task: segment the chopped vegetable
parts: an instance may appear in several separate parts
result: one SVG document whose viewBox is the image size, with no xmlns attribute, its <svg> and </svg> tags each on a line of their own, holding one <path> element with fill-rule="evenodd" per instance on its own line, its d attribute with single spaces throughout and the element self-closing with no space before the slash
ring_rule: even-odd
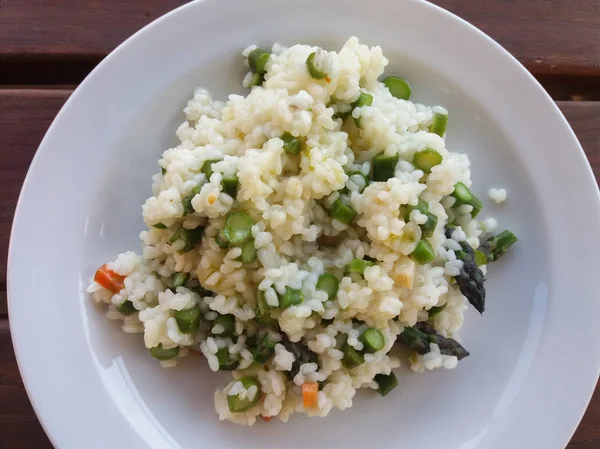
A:
<svg viewBox="0 0 600 449">
<path fill-rule="evenodd" d="M 413 210 L 417 210 L 424 215 L 428 214 L 429 204 L 425 201 L 419 198 L 416 206 L 408 205 L 410 204 L 405 204 L 401 205 L 400 210 L 400 215 L 406 223 L 410 218 L 410 214 Z"/>
<path fill-rule="evenodd" d="M 383 334 L 378 330 L 374 328 L 368 328 L 361 334 L 360 339 L 363 344 L 365 352 L 371 353 L 376 352 L 384 348 L 385 344 L 385 340 Z"/>
<path fill-rule="evenodd" d="M 227 347 L 222 347 L 224 348 L 219 348 L 216 354 L 217 359 L 219 363 L 219 370 L 228 371 L 235 370 L 238 366 L 238 361 L 232 357 Z"/>
<path fill-rule="evenodd" d="M 420 225 L 422 233 L 422 236 L 427 238 L 432 236 L 437 226 L 438 221 L 438 217 L 435 214 L 427 212 L 426 214 L 427 216 L 427 220 L 424 224 Z"/>
<path fill-rule="evenodd" d="M 372 95 L 369 94 L 364 92 L 360 92 L 360 94 L 358 98 L 352 105 L 353 108 L 360 107 L 368 106 L 372 105 L 373 99 Z M 361 117 L 355 118 L 355 123 L 358 128 L 362 128 L 362 115 Z"/>
<path fill-rule="evenodd" d="M 482 265 L 484 265 L 488 263 L 488 261 L 487 257 L 485 253 L 479 250 L 475 250 L 474 253 L 474 258 L 475 262 L 478 267 Z"/>
<path fill-rule="evenodd" d="M 342 120 L 342 121 L 351 116 L 352 111 L 350 110 L 343 112 L 337 112 L 334 114 L 333 114 L 332 118 L 335 119 L 341 118 Z"/>
<path fill-rule="evenodd" d="M 265 416 L 261 415 L 261 417 L 264 421 L 269 422 L 272 420 L 272 416 Z"/>
<path fill-rule="evenodd" d="M 257 290 L 257 297 L 256 321 L 263 326 L 268 327 L 274 326 L 277 324 L 277 320 L 270 315 L 271 306 L 267 303 L 265 298 L 265 294 L 262 290 Z"/>
<path fill-rule="evenodd" d="M 294 137 L 291 133 L 287 132 L 281 135 L 281 139 L 284 143 L 283 148 L 287 153 L 295 155 L 299 154 L 301 150 L 303 145 L 302 141 L 298 138 Z"/>
<path fill-rule="evenodd" d="M 300 342 L 291 342 L 285 333 L 283 333 L 281 343 L 285 348 L 285 349 L 293 354 L 296 360 L 293 363 L 291 371 L 287 372 L 288 378 L 293 379 L 298 373 L 301 365 L 307 363 L 317 363 L 318 359 L 316 354 L 311 351 Z"/>
<path fill-rule="evenodd" d="M 360 92 L 358 99 L 352 104 L 352 108 L 358 107 L 371 106 L 373 101 L 373 96 L 365 92 Z"/>
<path fill-rule="evenodd" d="M 246 242 L 251 236 L 251 229 L 254 223 L 250 216 L 241 212 L 231 212 L 226 216 L 225 225 L 223 229 L 223 235 L 228 242 L 232 245 L 239 246 Z"/>
<path fill-rule="evenodd" d="M 172 244 L 179 240 L 183 240 L 184 245 L 181 251 L 183 253 L 187 252 L 195 248 L 195 247 L 201 240 L 204 233 L 205 228 L 201 226 L 194 229 L 189 229 L 179 228 L 171 237 L 168 242 Z"/>
<path fill-rule="evenodd" d="M 191 308 L 175 311 L 174 317 L 175 317 L 179 330 L 183 333 L 189 334 L 194 332 L 198 330 L 200 322 L 200 317 L 201 313 L 199 307 L 196 305 Z"/>
<path fill-rule="evenodd" d="M 249 53 L 248 58 L 248 63 L 252 71 L 263 76 L 266 72 L 266 65 L 270 57 L 270 54 L 259 48 L 256 48 Z"/>
<path fill-rule="evenodd" d="M 346 368 L 351 369 L 355 368 L 360 365 L 364 363 L 364 356 L 353 347 L 346 342 L 342 349 L 343 355 L 342 363 Z"/>
<path fill-rule="evenodd" d="M 430 147 L 415 153 L 413 160 L 413 164 L 417 169 L 421 170 L 425 173 L 431 173 L 432 168 L 442 163 L 442 157 L 440 153 Z"/>
<path fill-rule="evenodd" d="M 474 251 L 470 245 L 464 242 L 460 242 L 462 250 L 456 252 L 457 258 L 463 261 L 463 266 L 459 274 L 455 278 L 459 286 L 461 292 L 478 312 L 483 313 L 485 308 L 485 299 L 486 293 L 484 283 L 485 279 L 483 274 L 476 264 Z"/>
<path fill-rule="evenodd" d="M 241 382 L 242 386 L 248 391 L 251 387 L 255 387 L 256 392 L 252 398 L 246 396 L 243 398 L 239 395 L 227 395 L 228 406 L 231 413 L 244 412 L 255 406 L 260 400 L 262 396 L 262 391 L 258 379 L 250 376 L 244 376 L 237 380 L 237 382 Z"/>
<path fill-rule="evenodd" d="M 188 280 L 190 276 L 189 273 L 175 273 L 172 278 L 172 287 L 177 288 L 175 287 L 183 286 Z"/>
<path fill-rule="evenodd" d="M 279 306 L 285 309 L 291 306 L 298 305 L 302 303 L 304 299 L 304 293 L 300 290 L 295 289 L 286 286 L 286 290 L 284 294 L 279 297 Z"/>
<path fill-rule="evenodd" d="M 153 225 L 152 226 L 157 229 L 167 229 L 167 226 L 161 222 L 159 222 Z"/>
<path fill-rule="evenodd" d="M 302 389 L 303 405 L 305 409 L 314 408 L 318 406 L 318 398 L 319 386 L 317 382 L 304 382 L 302 385 Z"/>
<path fill-rule="evenodd" d="M 116 294 L 124 288 L 124 281 L 126 277 L 118 274 L 108 268 L 107 264 L 103 264 L 96 272 L 94 277 L 94 281 L 99 284 L 104 288 Z"/>
<path fill-rule="evenodd" d="M 250 238 L 242 247 L 242 253 L 239 258 L 244 264 L 248 264 L 254 262 L 257 257 L 257 251 L 254 244 L 254 240 Z"/>
<path fill-rule="evenodd" d="M 378 386 L 377 391 L 381 396 L 385 396 L 394 389 L 398 385 L 398 381 L 394 373 L 392 371 L 389 375 L 381 374 L 377 374 L 374 379 Z"/>
<path fill-rule="evenodd" d="M 483 208 L 483 203 L 477 198 L 476 198 L 465 184 L 461 182 L 456 182 L 454 190 L 452 194 L 456 199 L 454 207 L 457 207 L 461 205 L 467 204 L 472 206 L 473 210 L 471 213 L 472 218 L 475 218 Z"/>
<path fill-rule="evenodd" d="M 232 337 L 235 333 L 235 316 L 230 314 L 220 315 L 215 319 L 213 323 L 213 327 L 218 325 L 222 327 L 223 331 L 217 335 L 220 337 Z"/>
<path fill-rule="evenodd" d="M 223 249 L 229 248 L 230 245 L 223 233 L 223 230 L 221 230 L 215 239 L 216 244 L 221 248 L 225 248 Z"/>
<path fill-rule="evenodd" d="M 460 360 L 469 355 L 469 352 L 456 341 L 453 339 L 444 337 L 436 332 L 433 326 L 425 322 L 419 322 L 413 327 L 406 327 L 399 336 L 397 341 L 407 346 L 411 350 L 418 352 L 420 354 L 425 354 L 430 352 L 430 343 L 438 344 L 441 354 L 448 355 L 454 355 Z"/>
<path fill-rule="evenodd" d="M 428 311 L 428 318 L 430 319 L 438 315 L 439 314 L 447 307 L 448 303 L 445 303 L 445 304 L 441 306 L 437 306 L 431 307 Z"/>
<path fill-rule="evenodd" d="M 448 111 L 441 107 L 437 106 L 433 108 L 434 115 L 432 124 L 430 127 L 430 132 L 434 133 L 442 137 L 443 137 L 446 131 L 447 124 L 448 118 Z"/>
<path fill-rule="evenodd" d="M 383 152 L 374 157 L 372 161 L 373 171 L 373 180 L 377 182 L 385 182 L 390 178 L 394 177 L 395 173 L 395 169 L 397 164 L 399 160 L 399 155 L 397 154 L 393 156 L 385 156 Z"/>
<path fill-rule="evenodd" d="M 517 242 L 517 238 L 510 230 L 505 230 L 495 236 L 492 236 L 485 240 L 483 244 L 478 248 L 485 258 L 486 263 L 495 261 L 501 258 L 506 252 L 510 246 Z"/>
<path fill-rule="evenodd" d="M 345 204 L 338 198 L 333 204 L 330 212 L 332 217 L 336 219 L 342 223 L 347 224 L 351 222 L 356 215 L 356 213 L 353 208 Z"/>
<path fill-rule="evenodd" d="M 339 282 L 336 276 L 330 273 L 325 273 L 320 275 L 316 284 L 316 289 L 321 290 L 326 292 L 329 300 L 335 298 L 339 288 Z"/>
<path fill-rule="evenodd" d="M 239 185 L 239 180 L 237 176 L 233 175 L 228 177 L 224 177 L 222 181 L 223 191 L 231 197 L 235 199 L 237 197 L 237 193 Z"/>
<path fill-rule="evenodd" d="M 357 259 L 353 259 L 346 267 L 346 272 L 351 273 L 355 273 L 364 274 L 365 268 L 370 267 L 375 265 L 375 263 L 371 261 L 367 260 Z"/>
<path fill-rule="evenodd" d="M 212 164 L 221 161 L 219 160 L 206 160 L 203 164 L 201 168 L 201 172 L 205 174 L 207 180 L 211 180 L 210 179 L 213 173 L 212 166 Z"/>
<path fill-rule="evenodd" d="M 411 87 L 409 83 L 404 79 L 399 77 L 393 76 L 387 76 L 383 81 L 384 84 L 388 89 L 393 96 L 400 99 L 407 100 L 411 97 Z"/>
<path fill-rule="evenodd" d="M 116 310 L 123 315 L 127 316 L 131 315 L 137 311 L 132 302 L 128 300 L 126 300 L 120 304 L 116 306 Z"/>
<path fill-rule="evenodd" d="M 175 357 L 179 354 L 179 347 L 170 348 L 166 350 L 161 343 L 159 345 L 150 349 L 151 356 L 156 359 L 162 361 L 171 359 Z"/>
<path fill-rule="evenodd" d="M 183 216 L 188 215 L 188 214 L 193 212 L 194 211 L 193 207 L 191 203 L 193 199 L 200 191 L 200 186 L 195 186 L 190 193 L 181 200 L 184 211 L 183 212 Z"/>
<path fill-rule="evenodd" d="M 262 85 L 264 81 L 264 77 L 262 74 L 258 73 L 253 73 L 253 74 L 248 85 L 249 88 Z"/>
<path fill-rule="evenodd" d="M 274 338 L 268 330 L 261 339 L 253 355 L 254 359 L 257 363 L 263 364 L 267 362 L 271 357 L 274 353 L 274 349 L 279 341 L 279 339 Z"/>
<path fill-rule="evenodd" d="M 424 265 L 432 262 L 436 259 L 436 254 L 428 240 L 424 239 L 420 240 L 415 249 L 409 256 L 412 259 L 420 265 Z"/>
<path fill-rule="evenodd" d="M 167 169 L 163 167 L 161 167 L 161 173 L 163 176 L 167 173 Z"/>
<path fill-rule="evenodd" d="M 316 52 L 312 52 L 308 57 L 306 61 L 306 65 L 309 72 L 312 77 L 319 80 L 327 77 L 327 73 L 320 68 L 320 61 L 315 61 L 316 56 L 317 58 Z M 320 57 L 323 52 L 324 51 L 319 49 Z"/>
</svg>

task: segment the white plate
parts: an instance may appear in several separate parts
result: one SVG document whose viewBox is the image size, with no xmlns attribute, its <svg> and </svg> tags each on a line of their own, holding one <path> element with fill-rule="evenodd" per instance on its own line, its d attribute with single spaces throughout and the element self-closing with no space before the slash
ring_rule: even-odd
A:
<svg viewBox="0 0 600 449">
<path fill-rule="evenodd" d="M 587 405 L 600 370 L 600 339 L 596 255 L 600 253 L 599 192 L 586 159 L 569 125 L 546 93 L 517 61 L 485 35 L 458 18 L 430 4 L 415 0 L 307 0 L 292 2 L 277 0 L 207 0 L 182 7 L 136 34 L 117 49 L 79 87 L 57 117 L 36 154 L 21 195 L 12 232 L 9 260 L 10 321 L 19 365 L 35 410 L 54 444 L 60 448 L 123 448 L 306 447 L 458 449 L 479 448 L 562 448 L 570 438 Z M 202 84 L 222 99 L 228 92 L 242 92 L 240 82 L 244 73 L 240 51 L 250 43 L 316 43 L 337 48 L 352 34 L 369 44 L 381 44 L 391 62 L 387 71 L 410 79 L 416 101 L 447 106 L 451 114 L 448 143 L 453 151 L 466 151 L 471 158 L 476 192 L 483 198 L 489 187 L 507 186 L 510 200 L 502 207 L 488 205 L 487 211 L 521 238 L 513 252 L 491 269 L 488 305 L 483 316 L 469 312 L 462 336 L 472 355 L 454 370 L 402 376 L 399 387 L 385 399 L 373 394 L 359 395 L 350 411 L 333 413 L 325 419 L 294 419 L 287 425 L 274 421 L 249 428 L 219 422 L 211 404 L 213 388 L 226 382 L 225 376 L 210 372 L 200 357 L 173 370 L 162 370 L 148 355 L 138 336 L 123 335 L 86 296 L 84 288 L 98 266 L 126 249 L 139 249 L 138 234 L 143 227 L 140 206 L 148 195 L 160 152 L 175 142 L 174 130 L 184 117 L 180 111 L 195 87 Z"/>
</svg>

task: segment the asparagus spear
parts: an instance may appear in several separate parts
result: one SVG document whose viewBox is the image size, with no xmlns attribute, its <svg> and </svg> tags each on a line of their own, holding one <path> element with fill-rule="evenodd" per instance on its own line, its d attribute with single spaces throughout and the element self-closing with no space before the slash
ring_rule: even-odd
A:
<svg viewBox="0 0 600 449">
<path fill-rule="evenodd" d="M 439 345 L 441 354 L 455 356 L 460 360 L 468 356 L 469 352 L 459 343 L 453 339 L 444 337 L 436 332 L 432 325 L 426 322 L 419 322 L 413 327 L 407 327 L 399 336 L 397 341 L 409 347 L 408 348 L 421 354 L 425 354 L 430 352 L 430 342 Z"/>
<path fill-rule="evenodd" d="M 462 250 L 456 253 L 457 257 L 463 261 L 463 267 L 460 272 L 455 278 L 459 286 L 461 292 L 468 300 L 478 312 L 483 313 L 485 309 L 485 299 L 486 293 L 484 285 L 485 278 L 481 270 L 479 269 L 475 260 L 475 253 L 469 244 L 462 242 L 460 244 Z M 446 226 L 446 235 L 449 239 L 454 229 L 450 226 Z"/>
<path fill-rule="evenodd" d="M 509 247 L 517 241 L 517 237 L 509 230 L 505 230 L 497 235 L 493 235 L 486 239 L 482 245 L 480 245 L 479 249 L 486 257 L 488 263 L 498 260 L 505 254 Z"/>
<path fill-rule="evenodd" d="M 294 355 L 295 360 L 292 366 L 292 370 L 286 373 L 290 379 L 293 379 L 299 371 L 301 365 L 305 363 L 317 363 L 318 361 L 317 355 L 311 351 L 301 342 L 291 342 L 285 333 L 282 333 L 282 338 L 281 343 L 286 349 Z"/>
</svg>

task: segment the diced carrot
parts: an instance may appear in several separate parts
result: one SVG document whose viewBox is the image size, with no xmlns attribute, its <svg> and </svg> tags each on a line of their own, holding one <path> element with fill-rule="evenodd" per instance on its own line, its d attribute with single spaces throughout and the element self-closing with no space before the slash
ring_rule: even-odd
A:
<svg viewBox="0 0 600 449">
<path fill-rule="evenodd" d="M 126 277 L 118 274 L 108 268 L 106 264 L 98 269 L 94 277 L 94 281 L 113 293 L 118 293 L 124 286 L 124 281 Z"/>
<path fill-rule="evenodd" d="M 271 421 L 272 417 L 273 416 L 262 416 L 261 414 L 262 419 L 267 422 Z"/>
<path fill-rule="evenodd" d="M 303 404 L 305 409 L 316 407 L 318 404 L 318 396 L 319 386 L 317 382 L 306 382 L 302 384 Z"/>
</svg>

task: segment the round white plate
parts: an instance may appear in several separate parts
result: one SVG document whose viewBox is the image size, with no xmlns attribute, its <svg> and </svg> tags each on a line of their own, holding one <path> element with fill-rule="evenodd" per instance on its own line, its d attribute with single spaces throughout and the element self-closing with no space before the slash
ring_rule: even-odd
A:
<svg viewBox="0 0 600 449">
<path fill-rule="evenodd" d="M 420 0 L 301 0 L 203 0 L 178 9 L 137 33 L 102 62 L 74 93 L 51 126 L 36 155 L 23 188 L 12 231 L 9 264 L 10 323 L 19 365 L 37 414 L 55 446 L 62 448 L 211 448 L 219 447 L 341 448 L 500 449 L 563 448 L 586 408 L 600 370 L 600 341 L 596 254 L 600 254 L 600 210 L 597 186 L 581 148 L 567 122 L 547 94 L 515 59 L 480 31 L 447 12 Z M 483 198 L 490 187 L 506 186 L 510 197 L 503 207 L 488 204 L 485 213 L 498 218 L 501 228 L 511 228 L 521 240 L 508 256 L 490 268 L 486 314 L 468 313 L 462 335 L 471 355 L 454 370 L 402 375 L 399 387 L 385 399 L 371 393 L 357 395 L 353 408 L 318 419 L 296 418 L 286 425 L 275 420 L 248 428 L 218 421 L 211 402 L 214 388 L 227 382 L 227 376 L 210 372 L 201 356 L 171 370 L 161 369 L 144 348 L 139 336 L 124 335 L 85 294 L 85 287 L 97 267 L 126 249 L 139 249 L 138 234 L 143 227 L 141 205 L 148 195 L 160 153 L 176 141 L 174 131 L 183 118 L 181 111 L 196 86 L 204 86 L 221 98 L 232 92 L 242 92 L 243 65 L 240 53 L 248 44 L 311 43 L 337 48 L 351 35 L 357 35 L 364 43 L 382 46 L 391 63 L 386 73 L 403 75 L 412 82 L 415 101 L 446 106 L 450 112 L 448 147 L 470 154 L 476 194 Z"/>
</svg>

